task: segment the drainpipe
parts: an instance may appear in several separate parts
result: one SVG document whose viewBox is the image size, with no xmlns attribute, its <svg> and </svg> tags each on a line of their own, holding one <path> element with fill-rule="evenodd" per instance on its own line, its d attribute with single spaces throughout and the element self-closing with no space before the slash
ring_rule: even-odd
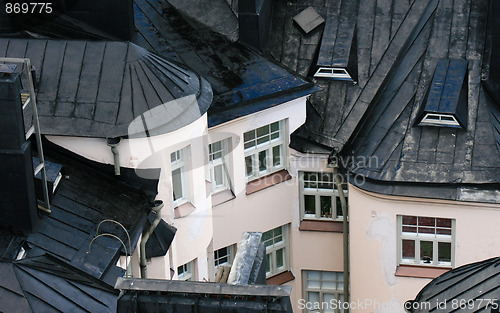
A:
<svg viewBox="0 0 500 313">
<path fill-rule="evenodd" d="M 161 210 L 163 207 L 163 202 L 160 200 L 155 200 L 152 208 L 152 211 L 157 215 L 147 231 L 143 232 L 142 237 L 140 244 L 140 260 L 141 278 L 147 278 L 147 266 L 146 249 L 145 251 L 146 244 L 150 236 L 153 232 L 159 223 L 161 219 Z"/>
<path fill-rule="evenodd" d="M 120 175 L 120 170 L 119 153 L 117 147 L 119 144 L 121 140 L 121 138 L 120 137 L 117 137 L 113 138 L 107 138 L 106 141 L 107 145 L 111 148 L 111 152 L 112 152 L 114 157 L 114 161 L 115 175 Z"/>
<path fill-rule="evenodd" d="M 346 198 L 342 185 L 343 178 L 339 171 L 338 160 L 338 155 L 334 151 L 329 155 L 327 167 L 333 167 L 334 173 L 335 184 L 337 187 L 341 204 L 343 217 L 343 267 L 344 289 L 344 302 L 350 303 L 350 295 L 349 288 L 350 290 L 349 267 L 349 254 L 348 213 L 347 203 Z"/>
</svg>

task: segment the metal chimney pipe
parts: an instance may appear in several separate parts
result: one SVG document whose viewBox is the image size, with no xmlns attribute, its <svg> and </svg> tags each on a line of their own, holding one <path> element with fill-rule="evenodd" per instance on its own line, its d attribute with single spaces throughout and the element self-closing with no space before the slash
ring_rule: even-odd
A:
<svg viewBox="0 0 500 313">
<path fill-rule="evenodd" d="M 155 200 L 153 205 L 152 210 L 156 215 L 155 219 L 150 226 L 147 231 L 143 232 L 142 237 L 140 244 L 140 260 L 141 278 L 147 278 L 147 265 L 146 248 L 146 244 L 149 239 L 150 235 L 154 232 L 161 219 L 161 210 L 163 207 L 163 201 L 159 200 Z"/>
</svg>

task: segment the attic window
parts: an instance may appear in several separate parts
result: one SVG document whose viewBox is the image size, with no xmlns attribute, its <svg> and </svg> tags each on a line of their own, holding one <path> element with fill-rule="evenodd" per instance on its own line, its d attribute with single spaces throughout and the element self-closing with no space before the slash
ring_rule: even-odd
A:
<svg viewBox="0 0 500 313">
<path fill-rule="evenodd" d="M 468 114 L 468 107 L 467 100 L 468 96 L 467 83 L 467 60 L 442 59 L 438 61 L 433 78 L 424 99 L 418 121 L 418 126 L 437 126 L 444 127 L 465 128 Z"/>
<path fill-rule="evenodd" d="M 293 19 L 297 24 L 306 34 L 310 32 L 320 25 L 325 21 L 318 13 L 313 7 L 309 7 L 304 10 L 295 16 Z"/>
<path fill-rule="evenodd" d="M 343 2 L 340 15 L 329 15 L 326 20 L 317 60 L 313 75 L 316 78 L 326 78 L 334 80 L 342 80 L 357 83 L 357 62 L 356 39 L 356 18 L 354 1 L 348 1 L 344 4 Z"/>
</svg>

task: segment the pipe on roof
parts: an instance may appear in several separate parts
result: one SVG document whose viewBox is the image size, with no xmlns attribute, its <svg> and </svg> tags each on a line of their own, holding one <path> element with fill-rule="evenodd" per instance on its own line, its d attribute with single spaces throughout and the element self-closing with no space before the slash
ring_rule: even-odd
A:
<svg viewBox="0 0 500 313">
<path fill-rule="evenodd" d="M 146 248 L 146 244 L 149 238 L 154 231 L 161 220 L 161 210 L 163 207 L 163 201 L 159 200 L 155 200 L 153 204 L 152 210 L 156 216 L 154 220 L 151 224 L 147 231 L 143 232 L 142 237 L 140 244 L 140 260 L 141 278 L 147 278 L 147 265 Z"/>
<path fill-rule="evenodd" d="M 120 174 L 120 170 L 119 153 L 117 147 L 119 144 L 121 140 L 121 138 L 120 137 L 116 137 L 114 138 L 107 138 L 106 141 L 107 145 L 111 148 L 111 152 L 112 152 L 114 157 L 114 161 L 115 175 L 119 176 Z"/>
</svg>

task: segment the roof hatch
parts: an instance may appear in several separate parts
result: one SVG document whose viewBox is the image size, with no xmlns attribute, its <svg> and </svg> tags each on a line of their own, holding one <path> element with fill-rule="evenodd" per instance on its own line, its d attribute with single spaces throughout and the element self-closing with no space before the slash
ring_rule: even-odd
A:
<svg viewBox="0 0 500 313">
<path fill-rule="evenodd" d="M 316 66 L 314 70 L 314 78 L 327 78 L 335 80 L 341 80 L 357 82 L 357 62 L 356 39 L 356 1 L 343 1 L 343 6 L 340 15 L 328 15 L 326 21 Z"/>
<path fill-rule="evenodd" d="M 436 126 L 462 128 L 466 128 L 468 107 L 467 100 L 467 60 L 445 59 L 439 60 L 435 70 L 431 84 L 424 98 L 418 120 L 418 126 Z"/>
</svg>

